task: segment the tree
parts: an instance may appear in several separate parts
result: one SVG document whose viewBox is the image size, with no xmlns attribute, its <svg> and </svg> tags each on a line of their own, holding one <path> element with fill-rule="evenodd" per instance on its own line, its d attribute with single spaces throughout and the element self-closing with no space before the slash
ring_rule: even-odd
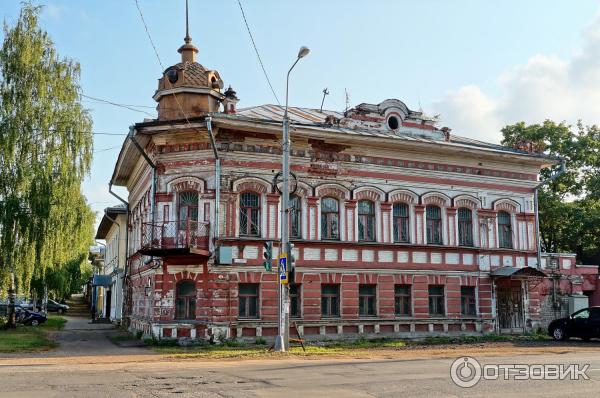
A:
<svg viewBox="0 0 600 398">
<path fill-rule="evenodd" d="M 90 241 L 89 224 L 77 225 L 77 219 L 82 213 L 89 218 L 90 210 L 80 192 L 81 181 L 89 171 L 92 157 L 92 124 L 90 115 L 81 105 L 79 84 L 80 68 L 78 63 L 58 56 L 48 35 L 38 25 L 40 7 L 24 2 L 17 23 L 11 27 L 4 23 L 4 39 L 0 54 L 0 290 L 9 290 L 15 282 L 17 291 L 27 293 L 33 275 L 68 263 L 82 250 L 81 241 L 74 243 L 73 236 Z"/>
<path fill-rule="evenodd" d="M 502 128 L 503 138 L 502 144 L 513 147 L 529 146 L 552 156 L 566 160 L 566 172 L 554 181 L 542 187 L 539 192 L 540 239 L 543 250 L 550 252 L 572 252 L 577 254 L 578 260 L 587 263 L 598 263 L 600 259 L 600 131 L 597 126 L 584 126 L 580 121 L 574 128 L 564 123 L 557 124 L 547 119 L 543 124 L 526 125 L 522 122 Z M 541 171 L 541 182 L 548 181 L 559 165 Z"/>
</svg>

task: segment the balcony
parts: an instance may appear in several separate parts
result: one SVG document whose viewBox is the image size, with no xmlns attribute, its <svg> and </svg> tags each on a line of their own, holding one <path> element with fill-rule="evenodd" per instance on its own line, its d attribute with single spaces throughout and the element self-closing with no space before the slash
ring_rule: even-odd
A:
<svg viewBox="0 0 600 398">
<path fill-rule="evenodd" d="M 210 256 L 209 247 L 209 240 L 210 224 L 207 222 L 200 222 L 189 220 L 177 221 L 146 223 L 142 223 L 142 239 L 140 253 L 146 255 L 163 257 L 173 255 L 191 255 Z"/>
</svg>

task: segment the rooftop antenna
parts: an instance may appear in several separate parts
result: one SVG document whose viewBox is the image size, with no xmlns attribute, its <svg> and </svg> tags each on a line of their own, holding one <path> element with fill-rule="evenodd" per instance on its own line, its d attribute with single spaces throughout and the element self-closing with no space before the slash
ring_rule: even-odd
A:
<svg viewBox="0 0 600 398">
<path fill-rule="evenodd" d="M 346 105 L 345 112 L 346 114 L 349 108 L 350 98 L 347 90 L 345 87 L 345 103 Z"/>
<path fill-rule="evenodd" d="M 323 96 L 321 105 L 320 110 L 321 113 L 323 110 L 324 101 L 327 94 L 328 96 L 329 94 L 328 88 L 324 88 L 322 92 L 323 92 Z"/>
<path fill-rule="evenodd" d="M 192 40 L 190 36 L 189 35 L 189 27 L 188 4 L 188 0 L 186 0 L 186 34 L 185 39 L 184 39 L 186 43 L 191 43 Z"/>
</svg>

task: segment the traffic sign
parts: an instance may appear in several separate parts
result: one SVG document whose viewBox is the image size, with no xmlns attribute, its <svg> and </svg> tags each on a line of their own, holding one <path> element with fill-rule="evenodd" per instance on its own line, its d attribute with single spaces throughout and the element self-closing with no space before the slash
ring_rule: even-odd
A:
<svg viewBox="0 0 600 398">
<path fill-rule="evenodd" d="M 281 285 L 282 284 L 287 284 L 288 282 L 288 270 L 287 263 L 288 259 L 286 253 L 283 253 L 279 255 L 278 262 L 278 268 L 280 280 Z"/>
</svg>

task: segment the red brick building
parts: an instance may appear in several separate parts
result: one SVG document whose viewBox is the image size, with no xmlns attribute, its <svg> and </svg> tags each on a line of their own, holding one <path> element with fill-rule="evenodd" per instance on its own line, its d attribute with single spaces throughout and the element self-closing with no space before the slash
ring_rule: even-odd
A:
<svg viewBox="0 0 600 398">
<path fill-rule="evenodd" d="M 557 159 L 460 137 L 439 126 L 436 119 L 412 110 L 399 100 L 389 99 L 377 104 L 361 104 L 344 113 L 291 107 L 292 172 L 297 176 L 297 190 L 292 198 L 291 231 L 297 270 L 295 284 L 291 286 L 291 317 L 306 338 L 373 336 L 417 337 L 440 334 L 519 332 L 543 326 L 549 319 L 568 310 L 569 295 L 594 297 L 598 275 L 597 267 L 577 265 L 573 256 L 544 257 L 538 265 L 533 195 L 540 169 L 556 164 Z M 237 109 L 238 95 L 230 88 L 224 92 L 221 76 L 196 62 L 196 50 L 189 37 L 179 50 L 183 61 L 165 70 L 153 98 L 158 102 L 158 118 L 133 125 L 121 151 L 110 184 L 128 187 L 130 211 L 126 306 L 130 327 L 159 338 L 184 337 L 213 339 L 271 337 L 277 333 L 277 276 L 263 268 L 263 243 L 279 239 L 280 197 L 273 181 L 281 166 L 282 107 L 269 105 Z"/>
</svg>

